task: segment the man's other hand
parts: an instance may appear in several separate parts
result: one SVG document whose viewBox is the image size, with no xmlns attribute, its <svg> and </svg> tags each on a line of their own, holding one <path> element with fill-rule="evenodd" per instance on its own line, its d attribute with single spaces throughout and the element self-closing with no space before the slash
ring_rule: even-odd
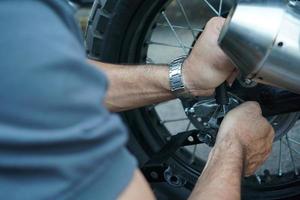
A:
<svg viewBox="0 0 300 200">
<path fill-rule="evenodd" d="M 184 82 L 187 88 L 191 91 L 194 96 L 198 96 L 209 95 L 213 94 L 215 88 L 220 85 L 227 79 L 230 83 L 236 77 L 237 71 L 232 63 L 229 59 L 221 49 L 218 44 L 218 40 L 220 33 L 226 19 L 219 17 L 213 17 L 207 24 L 203 32 L 197 41 L 190 55 L 184 63 L 183 68 L 183 72 Z"/>
<path fill-rule="evenodd" d="M 243 152 L 244 164 L 244 175 L 249 176 L 253 174 L 264 162 L 268 157 L 271 151 L 274 137 L 274 130 L 267 120 L 262 116 L 261 108 L 258 103 L 254 102 L 248 102 L 241 105 L 235 109 L 229 112 L 223 121 L 220 127 L 216 143 L 216 147 L 223 142 L 228 143 L 228 140 L 234 146 L 238 148 L 242 148 Z"/>
</svg>

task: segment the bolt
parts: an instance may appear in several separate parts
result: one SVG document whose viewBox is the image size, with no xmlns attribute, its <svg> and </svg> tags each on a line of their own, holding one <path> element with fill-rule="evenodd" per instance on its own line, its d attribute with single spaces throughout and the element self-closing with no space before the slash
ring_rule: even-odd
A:
<svg viewBox="0 0 300 200">
<path fill-rule="evenodd" d="M 252 84 L 252 80 L 249 79 L 245 79 L 245 83 L 248 85 Z"/>
<path fill-rule="evenodd" d="M 178 185 L 182 182 L 180 181 L 179 177 L 173 175 L 173 176 L 170 177 L 170 180 L 171 184 Z"/>
<path fill-rule="evenodd" d="M 261 184 L 262 184 L 262 181 L 260 176 L 259 175 L 255 175 L 256 178 L 258 183 Z"/>
<path fill-rule="evenodd" d="M 278 47 L 283 47 L 284 43 L 283 42 L 279 42 L 278 45 Z"/>
<path fill-rule="evenodd" d="M 194 140 L 195 139 L 191 136 L 189 136 L 188 139 L 189 142 L 193 142 Z"/>
<path fill-rule="evenodd" d="M 211 146 L 212 145 L 213 139 L 211 135 L 207 134 L 204 136 L 204 140 L 207 145 Z"/>
<path fill-rule="evenodd" d="M 203 125 L 208 128 L 210 127 L 208 123 L 206 122 L 204 122 Z"/>
<path fill-rule="evenodd" d="M 195 113 L 195 109 L 194 108 L 190 108 L 189 111 L 189 113 L 193 113 L 191 114 Z"/>
<path fill-rule="evenodd" d="M 150 176 L 154 179 L 158 179 L 158 177 L 159 177 L 157 172 L 153 171 L 150 173 Z"/>
</svg>

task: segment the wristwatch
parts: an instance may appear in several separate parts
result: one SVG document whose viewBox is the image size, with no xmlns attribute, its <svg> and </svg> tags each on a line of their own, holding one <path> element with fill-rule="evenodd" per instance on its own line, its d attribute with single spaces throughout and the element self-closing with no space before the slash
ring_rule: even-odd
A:
<svg viewBox="0 0 300 200">
<path fill-rule="evenodd" d="M 173 94 L 178 98 L 183 99 L 187 99 L 193 98 L 193 96 L 190 91 L 188 91 L 184 84 L 183 79 L 182 70 L 183 64 L 186 58 L 186 56 L 181 56 L 172 61 L 169 65 L 169 77 L 170 89 Z"/>
</svg>

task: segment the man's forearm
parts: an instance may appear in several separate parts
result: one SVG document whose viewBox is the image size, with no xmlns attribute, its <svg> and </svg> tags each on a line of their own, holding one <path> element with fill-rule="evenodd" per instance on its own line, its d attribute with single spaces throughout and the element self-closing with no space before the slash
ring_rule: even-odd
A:
<svg viewBox="0 0 300 200">
<path fill-rule="evenodd" d="M 169 89 L 168 74 L 168 66 L 144 65 L 131 66 L 121 65 L 117 65 L 102 63 L 95 61 L 90 61 L 90 63 L 94 64 L 100 69 L 105 72 L 108 77 L 109 81 L 109 88 L 105 102 L 109 110 L 116 112 L 132 109 L 147 105 L 169 100 L 175 98 L 172 94 Z"/>
<path fill-rule="evenodd" d="M 210 154 L 209 159 L 205 168 L 195 187 L 193 192 L 189 199 L 192 200 L 207 200 L 205 199 L 214 200 L 236 200 L 240 199 L 241 187 L 241 181 L 243 166 L 243 150 L 238 144 L 234 144 L 230 141 L 227 141 L 214 147 Z"/>
</svg>

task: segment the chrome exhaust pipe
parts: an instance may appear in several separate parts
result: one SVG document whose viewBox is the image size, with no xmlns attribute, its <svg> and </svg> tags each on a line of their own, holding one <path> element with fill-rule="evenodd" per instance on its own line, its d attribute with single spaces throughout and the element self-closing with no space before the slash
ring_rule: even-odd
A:
<svg viewBox="0 0 300 200">
<path fill-rule="evenodd" d="M 300 93 L 300 3 L 297 1 L 291 1 L 287 2 L 283 0 L 240 0 L 231 10 L 220 35 L 219 44 L 222 49 L 231 59 L 238 69 L 239 68 L 244 78 L 251 79 L 267 84 L 287 89 L 293 92 Z"/>
</svg>

